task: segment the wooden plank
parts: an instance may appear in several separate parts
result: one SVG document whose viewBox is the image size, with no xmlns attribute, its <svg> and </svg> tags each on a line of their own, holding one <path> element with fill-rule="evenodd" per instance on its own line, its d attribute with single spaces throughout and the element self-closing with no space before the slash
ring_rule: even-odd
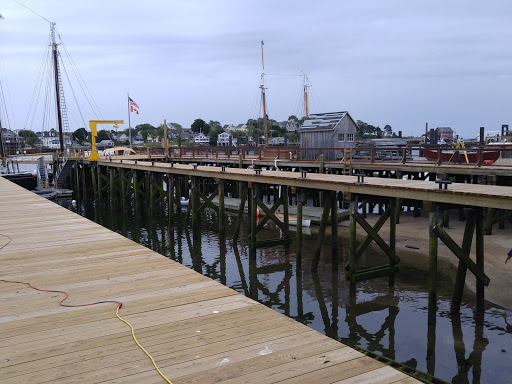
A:
<svg viewBox="0 0 512 384">
<path fill-rule="evenodd" d="M 0 222 L 2 233 L 11 237 L 13 241 L 0 251 L 0 268 L 3 278 L 29 282 L 40 288 L 68 291 L 70 303 L 84 303 L 102 300 L 118 300 L 124 302 L 120 314 L 134 326 L 139 340 L 153 356 L 161 369 L 174 382 L 267 382 L 286 381 L 328 383 L 344 378 L 363 379 L 375 372 L 394 370 L 353 350 L 222 285 L 185 267 L 0 178 Z M 131 339 L 129 328 L 115 317 L 116 305 L 112 303 L 86 307 L 65 308 L 57 305 L 63 294 L 39 292 L 22 285 L 0 282 L 0 367 L 3 383 L 79 383 L 121 382 L 130 383 L 161 383 L 162 379 L 155 370 L 149 360 Z M 398 380 L 399 374 L 389 375 L 388 383 Z M 0 246 L 7 241 L 0 237 Z"/>
</svg>

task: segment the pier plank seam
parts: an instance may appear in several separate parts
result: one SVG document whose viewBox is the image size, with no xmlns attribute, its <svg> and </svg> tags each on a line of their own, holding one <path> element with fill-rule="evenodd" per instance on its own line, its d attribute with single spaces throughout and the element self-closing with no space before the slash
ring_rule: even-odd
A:
<svg viewBox="0 0 512 384">
<path fill-rule="evenodd" d="M 103 286 L 95 287 L 93 282 L 90 289 L 83 285 L 77 300 L 95 294 L 95 299 L 127 297 L 125 304 L 128 318 L 141 334 L 141 343 L 151 335 L 156 340 L 162 337 L 168 341 L 149 348 L 165 374 L 175 383 L 194 382 L 192 375 L 204 375 L 202 382 L 213 382 L 214 372 L 235 368 L 235 364 L 250 364 L 256 367 L 255 371 L 249 372 L 236 369 L 229 374 L 233 382 L 238 382 L 243 377 L 255 382 L 265 378 L 264 362 L 270 360 L 280 352 L 295 353 L 299 356 L 290 369 L 283 368 L 281 362 L 275 368 L 280 380 L 299 380 L 304 375 L 318 373 L 318 383 L 333 381 L 324 379 L 323 352 L 316 351 L 316 357 L 300 357 L 300 351 L 307 345 L 316 343 L 329 345 L 333 354 L 351 349 L 246 297 L 215 282 L 211 286 L 213 298 L 184 304 L 175 300 L 170 307 L 164 304 L 172 295 L 165 286 L 160 290 L 150 281 L 151 274 L 160 271 L 162 281 L 173 278 L 172 270 L 188 269 L 125 238 L 125 240 L 134 251 L 128 259 L 113 258 L 108 264 L 108 256 L 89 259 L 87 263 L 76 263 L 73 252 L 69 254 L 69 265 L 62 254 L 54 259 L 62 261 L 60 277 L 53 282 L 53 263 L 46 268 L 43 263 L 33 274 L 34 279 L 45 282 L 45 288 L 58 289 L 65 286 L 103 279 Z M 24 319 L 20 319 L 12 308 L 2 312 L 1 334 L 6 336 L 6 345 L 0 348 L 0 361 L 14 376 L 4 382 L 30 381 L 35 383 L 50 382 L 103 382 L 115 379 L 121 382 L 157 382 L 161 380 L 145 356 L 130 345 L 126 328 L 113 316 L 113 308 L 105 307 L 95 311 L 62 309 L 51 296 L 44 298 L 37 294 L 24 293 L 19 309 L 26 303 L 27 309 L 21 309 Z M 28 252 L 41 237 L 20 236 L 20 226 L 39 216 L 41 211 L 51 211 L 61 217 L 68 217 L 77 223 L 69 232 L 84 230 L 88 226 L 92 229 L 90 251 L 76 255 L 82 259 L 88 255 L 114 252 L 108 245 L 111 241 L 122 246 L 122 237 L 82 217 L 79 221 L 76 215 L 26 191 L 4 179 L 0 180 L 0 207 L 0 217 L 17 217 L 17 230 L 13 231 L 14 239 L 8 258 L 0 251 L 0 270 L 16 274 L 21 279 L 30 274 L 31 263 L 39 261 L 36 252 Z M 260 331 L 240 336 L 240 325 L 224 329 L 223 341 L 215 339 L 214 328 L 208 326 L 208 319 L 216 319 L 216 310 L 229 325 L 231 312 L 247 318 L 266 315 L 268 322 L 257 321 L 250 324 Z M 367 365 L 365 355 L 353 351 L 356 360 L 362 360 L 361 371 L 353 371 L 353 378 L 362 377 L 388 377 L 387 383 L 409 378 L 404 374 L 373 360 Z M 46 365 L 39 361 L 49 347 L 58 354 L 60 348 L 65 348 L 66 355 L 91 337 L 95 338 L 94 348 L 81 351 L 87 356 L 64 368 L 58 357 Z M 72 248 L 56 229 L 44 232 L 47 238 L 39 249 L 54 249 L 58 255 L 60 245 L 67 255 Z M 138 268 L 144 271 L 138 283 L 131 287 L 126 282 L 119 284 L 124 271 L 136 277 Z M 196 284 L 210 279 L 188 270 L 181 284 Z M 192 334 L 180 342 L 181 347 L 174 350 L 173 345 L 181 329 L 188 329 Z M 3 308 L 9 308 L 3 295 L 8 294 L 15 304 L 17 295 L 12 295 L 12 291 L 1 286 L 0 295 Z M 117 334 L 126 351 L 110 347 L 111 335 Z M 19 320 L 21 328 L 12 335 L 4 333 L 4 324 L 14 325 Z M 10 235 L 9 220 L 2 220 L 2 233 Z M 347 362 L 337 361 L 336 365 L 341 377 Z M 104 348 L 112 353 L 96 357 L 98 348 Z M 65 322 L 48 331 L 53 319 Z M 234 362 L 219 365 L 227 355 Z M 197 286 L 191 289 L 200 298 L 202 292 Z M 48 214 L 46 226 L 52 227 L 52 215 Z M 215 287 L 224 292 L 216 299 Z M 272 350 L 272 354 L 262 354 L 269 346 Z M 40 320 L 44 325 L 38 332 L 37 324 Z M 95 265 L 95 260 L 104 260 L 103 264 Z M 144 255 L 138 259 L 136 249 Z M 10 204 L 14 201 L 23 201 L 23 204 Z M 11 364 L 10 355 L 16 356 Z M 80 244 L 78 235 L 74 243 Z M 32 255 L 24 259 L 25 252 Z M 195 333 L 202 328 L 208 331 Z M 148 272 L 147 281 L 142 277 Z M 69 298 L 74 299 L 72 289 Z M 46 300 L 49 307 L 43 308 Z M 208 337 L 208 342 L 200 342 Z"/>
</svg>

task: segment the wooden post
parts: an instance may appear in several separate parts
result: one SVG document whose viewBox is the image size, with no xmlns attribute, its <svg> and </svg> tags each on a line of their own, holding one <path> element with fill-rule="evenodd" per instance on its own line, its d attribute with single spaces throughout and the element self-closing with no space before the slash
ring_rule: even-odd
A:
<svg viewBox="0 0 512 384">
<path fill-rule="evenodd" d="M 95 167 L 94 163 L 91 167 L 91 176 L 93 187 L 93 195 L 94 197 L 98 197 L 97 192 L 97 178 L 95 170 L 96 165 Z"/>
<path fill-rule="evenodd" d="M 429 312 L 428 323 L 430 324 L 435 321 L 436 314 L 437 296 L 436 286 L 437 282 L 437 268 L 438 246 L 438 239 L 433 230 L 433 229 L 437 222 L 437 218 L 436 205 L 433 203 L 428 203 L 424 202 L 424 206 L 427 206 L 427 210 L 429 211 L 429 270 L 428 287 L 429 291 L 428 300 L 428 304 L 429 308 L 434 308 Z M 432 318 L 431 312 L 433 312 L 433 316 Z"/>
<path fill-rule="evenodd" d="M 320 154 L 319 159 L 319 173 L 322 174 L 324 173 L 324 155 L 322 154 Z M 321 190 L 318 195 L 319 197 L 319 205 L 320 207 L 324 205 L 324 194 Z"/>
<path fill-rule="evenodd" d="M 476 219 L 476 234 L 475 238 L 476 244 L 476 263 L 478 270 L 482 273 L 484 273 L 484 234 L 485 236 L 484 228 L 484 224 L 485 226 L 483 211 L 486 208 L 477 208 Z M 476 284 L 477 306 L 477 311 L 480 312 L 484 311 L 484 283 L 478 278 Z"/>
<path fill-rule="evenodd" d="M 177 207 L 179 208 L 179 212 L 181 212 L 181 202 L 182 192 L 181 194 L 182 178 L 178 176 L 177 176 L 175 188 L 175 196 Z"/>
<path fill-rule="evenodd" d="M 244 212 L 245 203 L 247 199 L 247 189 L 242 182 L 241 188 L 242 188 L 240 204 L 238 213 L 237 220 L 233 237 L 234 240 L 237 240 L 239 235 L 242 219 Z M 251 212 L 250 211 L 250 210 L 248 212 L 250 217 Z"/>
<path fill-rule="evenodd" d="M 257 224 L 256 226 L 257 216 L 257 205 L 254 201 L 255 198 L 258 197 L 258 185 L 254 184 L 253 188 L 249 190 L 252 190 L 252 194 L 248 196 L 250 196 L 249 201 L 251 202 L 250 206 L 251 210 L 250 215 L 250 226 L 251 230 L 250 232 L 249 247 L 255 249 L 256 247 L 256 230 Z"/>
<path fill-rule="evenodd" d="M 81 174 L 82 190 L 82 198 L 84 198 L 85 200 L 87 193 L 86 174 L 87 167 L 86 167 L 83 163 L 81 168 L 82 170 Z"/>
<path fill-rule="evenodd" d="M 174 204 L 175 206 L 174 199 L 174 175 L 170 174 L 167 174 L 167 181 L 168 203 L 168 212 L 169 224 L 172 225 L 174 224 Z"/>
<path fill-rule="evenodd" d="M 289 230 L 289 215 L 288 194 L 288 187 L 287 185 L 283 185 L 282 187 L 281 185 L 282 192 L 283 212 L 284 217 L 283 219 L 285 227 Z M 285 233 L 285 238 L 290 238 L 289 234 Z"/>
<path fill-rule="evenodd" d="M 101 198 L 103 190 L 102 183 L 101 172 L 102 174 L 102 169 L 98 164 L 97 166 L 97 194 L 98 198 Z"/>
<path fill-rule="evenodd" d="M 224 182 L 221 178 L 221 180 L 218 180 L 218 186 L 219 194 L 218 192 L 219 202 L 219 206 L 218 204 L 219 212 L 219 236 L 224 238 L 225 234 L 225 215 L 224 194 Z"/>
<path fill-rule="evenodd" d="M 300 193 L 297 189 L 297 197 L 298 195 L 297 204 L 297 238 L 296 253 L 297 273 L 299 273 L 299 270 L 302 265 L 302 245 L 303 241 L 302 226 L 302 210 L 303 192 L 301 188 Z"/>
<path fill-rule="evenodd" d="M 197 192 L 198 186 L 198 182 L 197 177 L 192 177 L 192 192 L 190 198 L 191 207 L 192 215 L 192 221 L 193 235 L 196 239 L 198 235 L 200 237 L 199 230 L 200 226 L 199 221 L 199 208 L 200 204 L 198 190 Z"/>
<path fill-rule="evenodd" d="M 125 170 L 122 168 L 119 169 L 120 189 L 120 196 L 122 205 L 125 205 L 126 201 L 127 189 L 127 184 L 125 180 Z"/>
<path fill-rule="evenodd" d="M 333 202 L 329 195 L 329 198 L 326 203 L 323 210 L 318 236 L 313 255 L 311 270 L 312 272 L 316 272 L 318 268 L 319 260 L 326 228 L 329 214 L 331 210 L 330 204 Z"/>
<path fill-rule="evenodd" d="M 108 168 L 109 174 L 109 184 L 110 196 L 110 200 L 111 204 L 113 204 L 114 198 L 114 182 L 115 168 L 110 167 Z"/>
<path fill-rule="evenodd" d="M 337 272 L 338 268 L 338 223 L 336 197 L 336 193 L 331 191 L 331 229 L 332 233 L 331 248 L 332 255 L 331 256 L 332 269 Z"/>
<path fill-rule="evenodd" d="M 149 200 L 151 206 L 151 178 L 152 172 L 146 172 L 144 178 L 143 177 L 144 191 L 144 199 L 145 201 Z"/>
<path fill-rule="evenodd" d="M 466 265 L 460 259 L 457 270 L 456 281 L 452 299 L 451 308 L 451 313 L 459 313 L 464 289 L 467 269 Z M 468 257 L 471 249 L 471 245 L 475 227 L 475 216 L 473 211 L 471 210 L 467 217 L 462 245 L 462 249 Z"/>
<path fill-rule="evenodd" d="M 485 235 L 492 235 L 493 217 L 493 215 L 495 211 L 495 209 L 491 208 L 486 208 L 486 216 L 485 231 Z M 494 175 L 490 175 L 488 176 L 487 177 L 487 184 L 490 185 L 496 185 L 496 176 Z M 478 218 L 478 213 L 477 216 Z"/>
<path fill-rule="evenodd" d="M 389 209 L 390 215 L 389 219 L 390 227 L 390 232 L 389 245 L 392 253 L 396 254 L 396 235 L 397 213 L 397 198 L 390 198 L 390 202 Z M 394 272 L 389 274 L 389 280 L 388 282 L 390 287 L 394 286 Z M 391 261 L 391 265 L 395 265 L 395 261 Z"/>
<path fill-rule="evenodd" d="M 357 264 L 356 249 L 357 251 L 356 244 L 356 235 L 357 223 L 355 219 L 354 215 L 357 211 L 357 196 L 351 194 L 350 201 L 350 205 L 349 209 L 350 213 L 349 232 L 349 264 L 350 268 L 349 273 L 350 273 L 351 281 L 353 281 L 353 276 L 355 275 Z"/>
<path fill-rule="evenodd" d="M 133 190 L 135 206 L 137 212 L 141 211 L 140 210 L 139 202 L 138 187 L 138 182 L 137 171 L 135 170 L 133 170 L 132 179 Z"/>
</svg>

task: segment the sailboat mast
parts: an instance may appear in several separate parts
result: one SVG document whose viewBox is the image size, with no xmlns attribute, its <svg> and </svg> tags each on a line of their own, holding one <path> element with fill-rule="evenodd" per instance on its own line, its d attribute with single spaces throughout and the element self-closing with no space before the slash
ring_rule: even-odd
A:
<svg viewBox="0 0 512 384">
<path fill-rule="evenodd" d="M 0 120 L 0 156 L 1 160 L 0 164 L 5 165 L 1 163 L 6 161 L 5 160 L 6 155 L 4 151 L 3 138 L 2 129 L 1 118 Z"/>
<path fill-rule="evenodd" d="M 262 69 L 263 71 L 261 77 L 261 83 L 260 87 L 262 92 L 263 112 L 264 116 L 264 122 L 265 142 L 265 148 L 268 147 L 268 134 L 267 123 L 266 102 L 265 92 L 264 75 L 264 59 L 263 46 L 264 44 L 262 39 L 261 43 L 262 59 Z"/>
<path fill-rule="evenodd" d="M 58 64 L 58 57 L 57 44 L 55 40 L 55 23 L 51 23 L 51 30 L 52 50 L 52 54 L 54 70 L 55 90 L 56 100 L 57 116 L 59 132 L 60 148 L 60 152 L 64 154 L 64 144 L 63 131 L 62 116 L 60 94 L 60 86 Z"/>
<path fill-rule="evenodd" d="M 304 89 L 305 107 L 305 114 L 306 120 L 309 116 L 308 107 L 308 89 L 309 85 L 308 81 L 307 76 L 308 75 L 304 74 Z"/>
</svg>

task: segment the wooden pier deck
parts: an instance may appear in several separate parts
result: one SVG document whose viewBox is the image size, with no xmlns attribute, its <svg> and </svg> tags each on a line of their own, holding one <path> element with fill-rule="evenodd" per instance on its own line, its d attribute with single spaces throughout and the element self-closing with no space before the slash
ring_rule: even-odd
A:
<svg viewBox="0 0 512 384">
<path fill-rule="evenodd" d="M 494 208 L 512 210 L 512 188 L 505 186 L 499 186 L 457 183 L 451 184 L 448 189 L 439 189 L 435 182 L 425 181 L 369 177 L 364 178 L 364 182 L 358 182 L 358 177 L 341 175 L 308 173 L 305 178 L 298 172 L 275 171 L 263 170 L 257 175 L 253 169 L 228 168 L 221 172 L 222 167 L 206 166 L 196 166 L 185 164 L 153 163 L 149 161 L 119 160 L 99 161 L 95 164 L 106 167 L 113 167 L 151 172 L 212 178 L 217 178 L 226 180 L 247 182 L 276 185 L 284 185 L 301 188 L 329 191 L 341 191 L 345 193 L 363 194 L 388 197 L 393 197 L 416 200 L 459 205 Z"/>
<path fill-rule="evenodd" d="M 13 241 L 0 250 L 0 279 L 26 281 L 40 288 L 68 291 L 69 305 L 104 300 L 118 300 L 124 302 L 120 314 L 134 326 L 139 341 L 153 356 L 163 373 L 174 383 L 397 383 L 406 384 L 418 382 L 400 372 L 327 337 L 173 261 L 15 185 L 0 177 L 0 234 L 0 246 L 6 244 L 9 236 Z M 148 359 L 132 340 L 129 328 L 115 317 L 116 305 L 111 303 L 86 307 L 66 308 L 57 305 L 64 295 L 35 291 L 23 285 L 0 282 L 0 382 L 8 383 L 164 383 Z"/>
</svg>

